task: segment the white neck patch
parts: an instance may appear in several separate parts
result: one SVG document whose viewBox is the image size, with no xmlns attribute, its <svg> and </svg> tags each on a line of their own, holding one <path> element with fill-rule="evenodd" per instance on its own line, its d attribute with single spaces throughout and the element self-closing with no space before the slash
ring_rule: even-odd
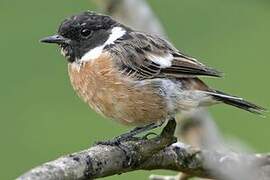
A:
<svg viewBox="0 0 270 180">
<path fill-rule="evenodd" d="M 85 62 L 98 58 L 101 54 L 103 50 L 106 45 L 114 44 L 114 41 L 118 39 L 123 36 L 126 32 L 122 27 L 114 27 L 111 31 L 111 33 L 109 37 L 103 45 L 96 47 L 90 50 L 82 56 L 83 57 L 76 62 Z"/>
</svg>

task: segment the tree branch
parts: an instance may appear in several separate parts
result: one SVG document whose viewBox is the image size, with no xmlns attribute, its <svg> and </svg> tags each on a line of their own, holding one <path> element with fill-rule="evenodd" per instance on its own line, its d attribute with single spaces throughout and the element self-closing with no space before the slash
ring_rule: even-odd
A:
<svg viewBox="0 0 270 180">
<path fill-rule="evenodd" d="M 164 169 L 184 172 L 192 176 L 212 178 L 221 177 L 226 177 L 226 173 L 221 173 L 224 172 L 230 172 L 237 169 L 241 166 L 242 170 L 244 165 L 246 168 L 257 169 L 256 174 L 253 175 L 258 179 L 270 179 L 270 154 L 245 155 L 241 154 L 230 154 L 211 151 L 202 151 L 180 143 L 173 143 L 177 140 L 173 136 L 173 131 L 176 125 L 174 121 L 170 121 L 159 136 L 149 139 L 140 139 L 124 142 L 117 146 L 96 145 L 86 150 L 68 155 L 42 165 L 33 169 L 16 179 L 19 180 L 47 180 L 70 179 L 91 179 L 114 175 L 137 170 L 147 170 Z M 209 167 L 209 163 L 222 169 L 222 172 L 212 171 Z"/>
</svg>

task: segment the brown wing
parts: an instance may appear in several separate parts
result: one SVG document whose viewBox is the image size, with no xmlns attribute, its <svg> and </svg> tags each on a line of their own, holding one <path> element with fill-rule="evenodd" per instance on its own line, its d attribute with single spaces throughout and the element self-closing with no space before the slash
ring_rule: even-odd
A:
<svg viewBox="0 0 270 180">
<path fill-rule="evenodd" d="M 181 53 L 168 42 L 156 36 L 148 35 L 138 32 L 131 32 L 121 39 L 117 40 L 113 46 L 107 49 L 114 55 L 117 65 L 123 73 L 129 76 L 133 76 L 139 79 L 145 79 L 163 77 L 175 77 L 179 78 L 184 77 L 194 77 L 203 75 L 206 76 L 213 76 L 217 77 L 221 76 L 220 72 L 206 66 L 199 62 L 195 59 Z"/>
</svg>

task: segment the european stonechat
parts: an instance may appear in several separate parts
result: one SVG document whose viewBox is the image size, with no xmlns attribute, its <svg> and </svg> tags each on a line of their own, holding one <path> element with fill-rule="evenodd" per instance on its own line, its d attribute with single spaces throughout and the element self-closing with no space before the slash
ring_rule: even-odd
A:
<svg viewBox="0 0 270 180">
<path fill-rule="evenodd" d="M 222 92 L 210 88 L 197 76 L 208 76 L 221 77 L 220 72 L 201 63 L 194 58 L 187 55 L 175 48 L 172 44 L 158 36 L 152 35 L 134 30 L 120 23 L 108 16 L 88 11 L 65 20 L 61 24 L 56 35 L 44 38 L 40 42 L 49 43 L 54 43 L 59 45 L 62 53 L 66 58 L 68 62 L 68 69 L 69 75 L 72 85 L 81 98 L 94 110 L 103 115 L 126 125 L 132 125 L 137 127 L 128 135 L 133 136 L 143 131 L 152 129 L 167 120 L 175 118 L 176 113 L 188 111 L 201 106 L 206 106 L 222 102 L 245 110 L 253 113 L 260 114 L 265 109 L 238 97 L 232 96 Z"/>
</svg>

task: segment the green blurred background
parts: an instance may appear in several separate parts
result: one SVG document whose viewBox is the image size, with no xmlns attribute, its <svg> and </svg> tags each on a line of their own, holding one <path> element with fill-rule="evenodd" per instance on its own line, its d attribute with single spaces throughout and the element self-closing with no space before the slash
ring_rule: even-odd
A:
<svg viewBox="0 0 270 180">
<path fill-rule="evenodd" d="M 89 0 L 76 1 L 72 0 L 59 1 L 51 0 L 42 1 L 32 0 L 0 0 L 0 50 L 1 54 L 0 77 L 1 86 L 0 95 L 0 140 L 1 144 L 0 153 L 0 179 L 13 179 L 30 168 L 65 154 L 81 150 L 90 146 L 94 141 L 111 138 L 127 130 L 127 128 L 100 117 L 78 98 L 70 85 L 67 73 L 67 64 L 55 46 L 48 46 L 37 42 L 41 38 L 54 33 L 62 19 L 74 13 L 86 10 L 95 10 L 95 5 Z M 266 0 L 185 0 L 158 1 L 149 0 L 149 2 L 162 22 L 170 38 L 178 48 L 200 59 L 205 63 L 225 72 L 225 79 L 204 79 L 212 86 L 231 93 L 242 96 L 265 107 L 270 107 L 270 86 L 269 82 L 270 50 L 270 2 Z M 235 136 L 256 151 L 261 152 L 270 151 L 269 137 L 270 115 L 264 118 L 226 106 L 221 105 L 209 108 L 224 136 Z M 104 179 L 146 179 L 151 172 L 140 171 Z"/>
</svg>

